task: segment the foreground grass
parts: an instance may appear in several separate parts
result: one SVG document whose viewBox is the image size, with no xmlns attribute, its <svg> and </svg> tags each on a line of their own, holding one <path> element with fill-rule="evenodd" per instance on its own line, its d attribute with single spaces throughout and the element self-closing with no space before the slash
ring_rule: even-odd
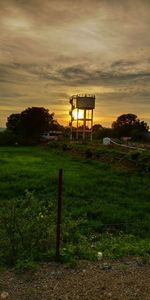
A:
<svg viewBox="0 0 150 300">
<path fill-rule="evenodd" d="M 1 209 L 0 230 L 0 238 L 1 250 L 0 254 L 1 264 L 16 264 L 21 265 L 25 263 L 30 265 L 31 261 L 48 260 L 54 256 L 55 248 L 55 228 L 57 193 L 57 180 L 59 167 L 64 169 L 63 183 L 62 235 L 62 248 L 61 252 L 63 260 L 67 261 L 78 258 L 86 258 L 91 259 L 95 258 L 98 251 L 102 251 L 106 257 L 116 257 L 128 255 L 142 255 L 147 257 L 150 252 L 150 238 L 149 234 L 150 220 L 150 196 L 149 175 L 122 169 L 115 169 L 112 164 L 105 163 L 98 160 L 92 160 L 84 157 L 74 156 L 62 151 L 56 149 L 36 147 L 22 147 L 14 148 L 9 147 L 7 148 L 0 148 L 0 202 Z"/>
</svg>

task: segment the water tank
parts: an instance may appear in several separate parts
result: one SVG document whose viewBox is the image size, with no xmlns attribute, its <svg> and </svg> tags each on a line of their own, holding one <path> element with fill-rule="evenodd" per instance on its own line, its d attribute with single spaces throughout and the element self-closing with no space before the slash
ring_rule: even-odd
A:
<svg viewBox="0 0 150 300">
<path fill-rule="evenodd" d="M 88 95 L 84 94 L 86 95 L 75 95 L 77 96 L 73 99 L 76 99 L 76 108 L 81 109 L 94 109 L 95 107 L 95 95 Z"/>
</svg>

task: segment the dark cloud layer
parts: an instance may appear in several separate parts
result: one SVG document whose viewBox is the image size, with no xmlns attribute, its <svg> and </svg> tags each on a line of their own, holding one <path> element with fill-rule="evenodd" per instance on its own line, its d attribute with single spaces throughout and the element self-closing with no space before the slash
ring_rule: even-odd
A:
<svg viewBox="0 0 150 300">
<path fill-rule="evenodd" d="M 114 61 L 110 66 L 106 66 L 101 69 L 94 69 L 92 70 L 88 69 L 88 66 L 77 65 L 73 65 L 68 67 L 60 68 L 55 68 L 51 65 L 17 63 L 5 64 L 0 64 L 0 81 L 12 82 L 16 84 L 20 82 L 23 84 L 29 80 L 36 81 L 38 80 L 49 81 L 67 86 L 68 85 L 94 85 L 94 86 L 98 85 L 109 86 L 113 87 L 124 84 L 129 87 L 136 84 L 140 89 L 139 82 L 141 85 L 144 80 L 144 85 L 149 85 L 150 79 L 150 71 L 138 68 L 138 62 L 135 62 L 122 60 L 120 61 Z"/>
</svg>

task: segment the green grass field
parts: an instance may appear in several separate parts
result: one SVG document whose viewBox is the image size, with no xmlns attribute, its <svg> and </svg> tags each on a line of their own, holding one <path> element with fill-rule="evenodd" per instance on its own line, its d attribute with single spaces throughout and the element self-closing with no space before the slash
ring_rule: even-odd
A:
<svg viewBox="0 0 150 300">
<path fill-rule="evenodd" d="M 92 159 L 55 148 L 48 147 L 0 147 L 0 154 L 0 246 L 1 244 L 0 255 L 1 265 L 15 265 L 29 264 L 36 261 L 42 261 L 53 259 L 55 251 L 55 230 L 57 195 L 57 180 L 59 168 L 63 168 L 63 195 L 62 218 L 62 235 L 61 252 L 62 260 L 66 261 L 75 260 L 79 258 L 92 259 L 96 258 L 96 254 L 99 250 L 103 252 L 104 257 L 117 257 L 129 255 L 141 255 L 145 257 L 149 256 L 150 252 L 150 236 L 149 232 L 150 224 L 150 178 L 149 174 L 122 167 L 117 168 L 113 162 L 102 161 L 101 159 Z M 113 154 L 114 158 L 115 152 L 110 150 Z"/>
</svg>

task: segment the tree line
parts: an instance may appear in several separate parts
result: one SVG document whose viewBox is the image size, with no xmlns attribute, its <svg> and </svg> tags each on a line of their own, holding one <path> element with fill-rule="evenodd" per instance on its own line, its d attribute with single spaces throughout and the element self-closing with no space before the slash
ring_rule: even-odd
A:
<svg viewBox="0 0 150 300">
<path fill-rule="evenodd" d="M 110 128 L 102 128 L 102 126 L 100 125 L 94 125 L 93 128 L 94 137 L 97 139 L 108 136 L 108 137 L 112 137 L 117 138 L 119 139 L 123 137 L 127 137 L 133 140 L 134 141 L 143 141 L 147 139 L 147 134 L 149 130 L 149 128 L 148 124 L 144 121 L 140 121 L 137 116 L 137 115 L 130 113 L 126 114 L 123 114 L 117 118 L 117 120 L 112 123 L 112 127 Z"/>
<path fill-rule="evenodd" d="M 63 138 L 69 138 L 69 127 L 64 127 L 57 122 L 54 118 L 54 113 L 49 113 L 49 110 L 42 107 L 29 107 L 20 113 L 12 114 L 8 117 L 6 125 L 6 129 L 4 132 L 0 132 L 0 145 L 19 143 L 20 144 L 35 144 L 39 143 L 41 139 L 41 135 L 46 132 L 53 131 L 62 131 Z M 148 124 L 144 121 L 140 121 L 136 115 L 130 113 L 128 114 L 124 114 L 118 117 L 116 121 L 113 122 L 111 128 L 105 128 L 100 124 L 95 124 L 93 127 L 93 139 L 99 139 L 108 136 L 118 138 L 125 137 L 129 137 L 133 140 L 137 141 L 144 140 L 148 132 L 149 128 Z"/>
</svg>

